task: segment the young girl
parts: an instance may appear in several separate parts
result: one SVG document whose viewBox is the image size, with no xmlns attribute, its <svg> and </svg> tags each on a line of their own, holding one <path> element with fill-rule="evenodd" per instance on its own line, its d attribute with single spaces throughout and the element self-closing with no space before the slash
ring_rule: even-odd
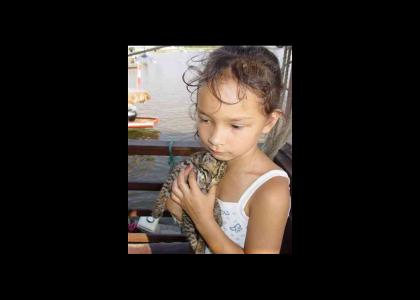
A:
<svg viewBox="0 0 420 300">
<path fill-rule="evenodd" d="M 217 49 L 210 54 L 204 70 L 199 72 L 199 77 L 186 85 L 197 87 L 196 111 L 198 135 L 202 146 L 216 158 L 227 162 L 228 166 L 224 178 L 205 195 L 198 188 L 195 176 L 190 167 L 183 170 L 173 184 L 171 198 L 167 203 L 167 209 L 180 220 L 183 209 L 189 215 L 208 246 L 205 253 L 269 253 L 278 254 L 281 248 L 283 234 L 291 205 L 289 186 L 289 179 L 286 173 L 258 148 L 258 141 L 262 134 L 268 134 L 279 119 L 285 117 L 277 106 L 282 88 L 279 62 L 275 55 L 263 47 L 241 47 L 226 46 Z M 223 225 L 220 229 L 214 218 L 213 212 L 215 201 L 219 201 L 222 211 Z"/>
</svg>

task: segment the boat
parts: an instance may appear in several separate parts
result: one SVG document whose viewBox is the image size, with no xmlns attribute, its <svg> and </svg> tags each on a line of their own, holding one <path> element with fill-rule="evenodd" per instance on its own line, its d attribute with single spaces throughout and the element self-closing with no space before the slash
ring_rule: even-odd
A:
<svg viewBox="0 0 420 300">
<path fill-rule="evenodd" d="M 153 117 L 147 117 L 137 116 L 133 122 L 128 121 L 128 129 L 143 128 L 153 128 L 158 122 L 159 124 L 159 118 Z"/>
</svg>

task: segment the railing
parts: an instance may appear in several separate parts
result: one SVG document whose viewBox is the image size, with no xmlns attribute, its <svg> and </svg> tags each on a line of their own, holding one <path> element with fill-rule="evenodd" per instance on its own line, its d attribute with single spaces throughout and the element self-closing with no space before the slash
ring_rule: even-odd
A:
<svg viewBox="0 0 420 300">
<path fill-rule="evenodd" d="M 140 233 L 128 233 L 129 253 L 144 253 L 144 245 L 148 245 L 152 248 L 165 245 L 159 248 L 159 253 L 174 253 L 174 249 L 183 249 L 177 253 L 189 253 L 187 246 L 187 241 L 185 236 L 181 234 L 162 234 Z M 169 141 L 144 140 L 146 141 L 128 141 L 128 155 L 146 155 L 169 156 Z M 174 142 L 171 149 L 173 156 L 188 156 L 203 149 L 198 142 L 190 141 L 192 142 Z M 292 173 L 292 167 L 291 146 L 287 144 L 278 153 L 273 161 L 285 170 L 291 179 Z M 135 190 L 158 191 L 162 188 L 163 182 L 135 181 L 137 182 L 128 182 L 128 190 Z M 281 254 L 291 254 L 291 215 L 287 223 L 283 239 Z M 143 216 L 151 216 L 151 209 L 132 209 L 128 211 L 128 215 Z M 165 211 L 163 216 L 167 217 L 171 216 L 169 212 Z"/>
<path fill-rule="evenodd" d="M 151 51 L 155 51 L 159 49 L 167 47 L 168 46 L 158 46 L 156 47 L 155 47 L 139 51 L 130 53 L 129 52 L 128 57 L 141 54 L 146 53 Z"/>
</svg>

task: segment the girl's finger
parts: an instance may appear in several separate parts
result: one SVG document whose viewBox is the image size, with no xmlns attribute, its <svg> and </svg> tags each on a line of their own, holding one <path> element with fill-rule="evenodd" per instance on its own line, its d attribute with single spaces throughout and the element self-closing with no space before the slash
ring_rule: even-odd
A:
<svg viewBox="0 0 420 300">
<path fill-rule="evenodd" d="M 181 206 L 181 200 L 173 193 L 171 193 L 170 198 L 177 204 Z"/>
<path fill-rule="evenodd" d="M 181 188 L 181 183 L 183 182 L 184 178 L 184 169 L 181 169 L 176 179 L 177 184 L 178 188 Z"/>
<path fill-rule="evenodd" d="M 177 180 L 178 186 L 182 193 L 185 195 L 189 193 L 189 188 L 185 180 L 185 175 L 184 170 L 182 170 L 179 175 Z"/>
<path fill-rule="evenodd" d="M 188 178 L 188 182 L 191 189 L 191 190 L 195 191 L 199 190 L 199 189 L 196 179 L 196 174 L 195 170 L 194 170 L 190 172 Z"/>
<path fill-rule="evenodd" d="M 185 168 L 184 175 L 184 181 L 186 182 L 188 181 L 188 177 L 191 172 L 193 169 L 193 168 L 191 164 L 190 164 Z"/>
<path fill-rule="evenodd" d="M 183 195 L 181 190 L 180 190 L 178 185 L 178 181 L 175 177 L 175 179 L 172 185 L 171 192 L 175 194 L 177 197 L 182 198 Z"/>
</svg>

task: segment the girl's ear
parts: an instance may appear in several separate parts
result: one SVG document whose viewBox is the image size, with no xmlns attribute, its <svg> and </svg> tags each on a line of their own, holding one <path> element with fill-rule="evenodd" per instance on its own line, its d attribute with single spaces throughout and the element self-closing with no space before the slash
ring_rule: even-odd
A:
<svg viewBox="0 0 420 300">
<path fill-rule="evenodd" d="M 264 134 L 268 134 L 274 126 L 280 117 L 283 117 L 283 113 L 281 110 L 277 109 L 271 113 L 270 114 L 263 128 L 262 133 Z"/>
</svg>

